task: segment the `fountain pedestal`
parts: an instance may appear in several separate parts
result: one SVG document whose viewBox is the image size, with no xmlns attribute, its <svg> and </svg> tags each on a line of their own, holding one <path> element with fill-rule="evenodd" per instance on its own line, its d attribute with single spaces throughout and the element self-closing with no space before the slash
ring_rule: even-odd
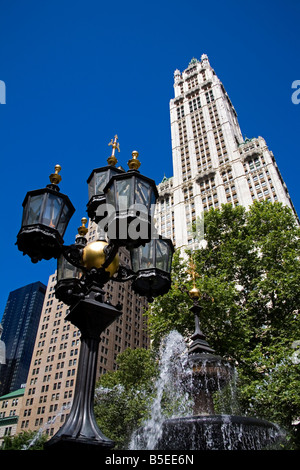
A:
<svg viewBox="0 0 300 470">
<path fill-rule="evenodd" d="M 199 352 L 197 353 L 189 353 L 188 364 L 191 369 L 191 379 L 188 388 L 188 392 L 192 394 L 193 400 L 193 415 L 208 414 L 215 414 L 214 406 L 213 393 L 222 389 L 226 386 L 232 378 L 233 371 L 230 364 L 227 362 L 220 356 L 211 353 L 203 352 Z"/>
<path fill-rule="evenodd" d="M 232 366 L 220 356 L 216 355 L 214 349 L 212 349 L 206 340 L 205 336 L 200 328 L 199 316 L 201 309 L 197 298 L 194 298 L 193 305 L 189 310 L 194 314 L 195 320 L 195 331 L 191 338 L 192 341 L 188 350 L 188 364 L 191 370 L 191 382 L 189 385 L 193 398 L 194 405 L 193 412 L 194 415 L 203 414 L 214 414 L 213 392 L 223 389 L 232 378 Z"/>
</svg>

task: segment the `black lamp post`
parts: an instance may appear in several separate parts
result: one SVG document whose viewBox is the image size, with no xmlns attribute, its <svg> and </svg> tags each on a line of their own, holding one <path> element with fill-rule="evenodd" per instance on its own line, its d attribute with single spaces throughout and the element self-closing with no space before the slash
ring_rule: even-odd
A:
<svg viewBox="0 0 300 470">
<path fill-rule="evenodd" d="M 24 208 L 21 229 L 17 237 L 18 248 L 34 262 L 44 259 L 57 258 L 57 284 L 55 288 L 55 296 L 70 307 L 66 319 L 81 330 L 81 344 L 74 399 L 71 410 L 64 425 L 45 445 L 45 449 L 68 449 L 99 450 L 112 448 L 115 444 L 101 433 L 95 420 L 93 408 L 97 361 L 100 335 L 122 313 L 120 305 L 114 306 L 104 301 L 103 286 L 110 280 L 121 282 L 133 280 L 133 289 L 139 294 L 151 299 L 168 291 L 171 284 L 170 274 L 172 257 L 174 248 L 170 240 L 154 235 L 153 214 L 157 191 L 154 181 L 141 175 L 138 171 L 140 163 L 137 159 L 138 153 L 133 151 L 133 157 L 128 163 L 130 168 L 128 172 L 115 168 L 115 149 L 120 150 L 115 136 L 112 155 L 108 160 L 108 166 L 94 171 L 88 181 L 89 187 L 89 201 L 87 210 L 91 219 L 98 223 L 101 235 L 99 240 L 87 244 L 85 236 L 88 230 L 85 226 L 87 219 L 83 218 L 74 244 L 65 247 L 62 237 L 74 210 L 67 196 L 60 194 L 57 184 L 62 179 L 58 174 L 60 167 L 56 165 L 56 173 L 50 176 L 51 185 L 42 190 L 28 192 L 23 204 Z M 127 247 L 131 253 L 133 269 L 120 265 L 118 251 L 119 246 Z M 98 217 L 99 206 L 108 205 L 109 222 L 105 221 L 105 217 Z M 106 187 L 95 182 L 104 168 Z M 106 223 L 106 237 L 103 236 L 103 223 Z M 114 223 L 116 230 L 110 230 Z"/>
<path fill-rule="evenodd" d="M 44 259 L 48 260 L 59 256 L 63 242 L 63 237 L 68 224 L 75 210 L 72 204 L 67 196 L 59 192 L 58 184 L 61 180 L 59 173 L 61 169 L 60 165 L 55 165 L 55 173 L 50 175 L 50 184 L 45 188 L 28 192 L 23 203 L 23 209 L 22 226 L 17 236 L 17 243 L 18 247 L 24 254 L 28 254 L 34 263 Z"/>
</svg>

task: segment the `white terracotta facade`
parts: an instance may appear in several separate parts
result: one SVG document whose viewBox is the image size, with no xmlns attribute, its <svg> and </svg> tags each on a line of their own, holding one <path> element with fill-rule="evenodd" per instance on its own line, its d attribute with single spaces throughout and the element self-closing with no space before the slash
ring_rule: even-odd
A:
<svg viewBox="0 0 300 470">
<path fill-rule="evenodd" d="M 273 154 L 262 137 L 244 139 L 237 118 L 237 114 L 223 85 L 210 64 L 207 55 L 203 54 L 200 60 L 192 59 L 187 69 L 182 72 L 174 70 L 174 98 L 170 100 L 170 113 L 173 167 L 173 176 L 162 181 L 158 186 L 160 197 L 157 205 L 156 218 L 158 231 L 167 237 L 171 237 L 177 248 L 193 244 L 191 224 L 197 220 L 200 227 L 203 213 L 212 207 L 217 208 L 226 203 L 248 207 L 255 200 L 278 201 L 293 208 L 286 186 L 282 179 Z"/>
</svg>

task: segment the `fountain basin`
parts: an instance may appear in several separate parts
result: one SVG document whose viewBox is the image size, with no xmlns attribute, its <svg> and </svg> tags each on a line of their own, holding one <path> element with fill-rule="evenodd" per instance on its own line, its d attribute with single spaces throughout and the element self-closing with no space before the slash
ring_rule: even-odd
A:
<svg viewBox="0 0 300 470">
<path fill-rule="evenodd" d="M 155 450 L 262 450 L 278 448 L 279 444 L 284 440 L 284 433 L 280 430 L 278 426 L 265 420 L 250 417 L 227 415 L 201 415 L 167 419 L 162 423 L 161 434 L 158 438 Z"/>
</svg>

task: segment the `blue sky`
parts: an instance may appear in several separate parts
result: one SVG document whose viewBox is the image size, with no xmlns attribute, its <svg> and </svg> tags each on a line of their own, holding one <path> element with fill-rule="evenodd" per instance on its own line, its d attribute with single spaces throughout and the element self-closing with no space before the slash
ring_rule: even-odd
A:
<svg viewBox="0 0 300 470">
<path fill-rule="evenodd" d="M 72 243 L 81 219 L 85 214 L 88 197 L 86 180 L 93 169 L 106 164 L 110 151 L 109 142 L 117 132 L 120 143 L 119 163 L 125 168 L 133 150 L 139 150 L 142 165 L 140 171 L 159 183 L 164 176 L 172 176 L 171 139 L 169 117 L 169 101 L 173 96 L 173 73 L 176 68 L 184 70 L 193 56 L 199 59 L 203 53 L 207 53 L 211 64 L 222 81 L 237 112 L 243 135 L 249 137 L 263 136 L 274 154 L 297 211 L 300 215 L 299 176 L 299 138 L 300 106 L 292 103 L 292 82 L 300 79 L 299 46 L 300 1 L 248 1 L 154 0 L 150 3 L 138 1 L 48 0 L 0 0 L 0 79 L 6 83 L 6 105 L 0 105 L 1 166 L 2 266 L 0 273 L 0 320 L 3 313 L 9 292 L 38 279 L 46 284 L 55 269 L 55 260 L 33 265 L 28 257 L 22 257 L 15 244 L 21 221 L 22 203 L 27 191 L 45 186 L 56 163 L 62 165 L 60 191 L 68 195 L 76 209 L 65 236 L 66 244 Z"/>
</svg>

